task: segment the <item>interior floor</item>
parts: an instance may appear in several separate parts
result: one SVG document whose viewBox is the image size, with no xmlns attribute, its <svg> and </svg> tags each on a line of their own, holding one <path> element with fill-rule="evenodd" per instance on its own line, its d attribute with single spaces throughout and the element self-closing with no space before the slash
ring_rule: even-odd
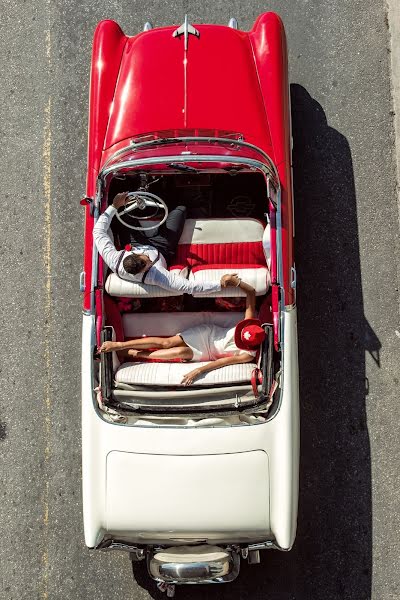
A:
<svg viewBox="0 0 400 600">
<path fill-rule="evenodd" d="M 237 297 L 229 298 L 225 297 L 217 298 L 194 298 L 187 294 L 180 296 L 175 296 L 163 298 L 151 298 L 113 297 L 112 299 L 121 314 L 132 313 L 195 312 L 199 312 L 203 311 L 208 312 L 244 312 L 246 301 L 245 297 Z M 265 299 L 262 297 L 258 297 L 256 302 L 257 310 Z"/>
<path fill-rule="evenodd" d="M 170 210 L 179 205 L 187 206 L 188 218 L 229 218 L 242 217 L 265 219 L 264 214 L 267 208 L 265 179 L 261 173 L 242 173 L 234 171 L 227 173 L 189 173 L 162 175 L 154 176 L 154 181 L 149 177 L 148 182 L 150 183 L 148 191 L 161 197 L 166 203 Z M 140 175 L 127 175 L 114 178 L 111 183 L 108 196 L 110 203 L 117 193 L 125 191 L 134 191 L 140 187 Z"/>
<path fill-rule="evenodd" d="M 267 201 L 265 181 L 262 173 L 255 173 L 231 171 L 227 173 L 183 173 L 151 176 L 142 174 L 124 175 L 114 178 L 111 182 L 108 194 L 109 203 L 111 203 L 116 194 L 125 191 L 134 191 L 140 187 L 146 179 L 148 186 L 148 191 L 160 197 L 167 205 L 170 211 L 180 205 L 186 206 L 188 219 L 233 218 L 250 218 L 259 220 L 266 224 Z M 122 248 L 130 242 L 130 230 L 117 219 L 113 219 L 112 228 L 116 244 Z M 137 225 L 137 220 L 131 223 Z M 146 216 L 145 210 L 142 216 Z"/>
</svg>

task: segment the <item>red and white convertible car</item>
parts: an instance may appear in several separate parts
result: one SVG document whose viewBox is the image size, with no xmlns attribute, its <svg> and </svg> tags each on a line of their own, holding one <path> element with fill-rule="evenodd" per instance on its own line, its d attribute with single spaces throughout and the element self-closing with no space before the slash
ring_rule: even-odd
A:
<svg viewBox="0 0 400 600">
<path fill-rule="evenodd" d="M 153 29 L 147 22 L 142 33 L 129 38 L 113 20 L 99 22 L 94 37 L 91 75 L 87 185 L 85 207 L 85 245 L 81 289 L 83 293 L 82 378 L 83 458 L 83 503 L 85 538 L 88 548 L 128 550 L 132 560 L 146 560 L 150 575 L 172 596 L 174 584 L 232 581 L 238 575 L 241 558 L 258 563 L 260 549 L 290 550 L 295 538 L 298 499 L 299 417 L 293 210 L 290 113 L 285 32 L 280 18 L 274 12 L 260 15 L 250 32 L 240 31 L 234 18 L 227 26 L 189 24 Z M 233 286 L 208 295 L 175 296 L 159 287 L 122 280 L 107 269 L 93 242 L 93 226 L 119 191 L 132 191 L 131 200 L 112 225 L 115 245 L 124 246 L 124 234 L 137 225 L 152 232 L 176 205 L 185 204 L 189 213 L 170 269 L 193 281 L 218 281 L 223 273 L 236 273 L 256 289 L 258 315 L 267 334 L 255 362 L 231 365 L 204 374 L 189 387 L 181 384 L 182 376 L 191 369 L 183 362 L 119 362 L 116 353 L 96 354 L 103 340 L 120 340 L 152 335 L 167 336 L 198 324 L 236 325 L 243 317 L 244 292 Z"/>
</svg>

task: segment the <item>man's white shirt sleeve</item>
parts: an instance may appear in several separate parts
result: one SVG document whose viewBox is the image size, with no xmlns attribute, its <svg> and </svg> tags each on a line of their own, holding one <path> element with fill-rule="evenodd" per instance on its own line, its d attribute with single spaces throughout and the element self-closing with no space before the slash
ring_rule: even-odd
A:
<svg viewBox="0 0 400 600">
<path fill-rule="evenodd" d="M 221 287 L 220 283 L 204 282 L 198 282 L 190 281 L 183 277 L 160 266 L 156 263 L 149 271 L 146 280 L 146 284 L 155 285 L 167 290 L 172 290 L 189 294 L 205 292 L 206 293 L 220 291 Z"/>
<path fill-rule="evenodd" d="M 104 261 L 111 270 L 115 273 L 120 253 L 120 251 L 116 250 L 115 246 L 109 233 L 109 228 L 113 217 L 116 212 L 116 208 L 114 206 L 110 205 L 106 210 L 99 218 L 96 223 L 93 230 L 93 237 L 99 253 Z"/>
</svg>

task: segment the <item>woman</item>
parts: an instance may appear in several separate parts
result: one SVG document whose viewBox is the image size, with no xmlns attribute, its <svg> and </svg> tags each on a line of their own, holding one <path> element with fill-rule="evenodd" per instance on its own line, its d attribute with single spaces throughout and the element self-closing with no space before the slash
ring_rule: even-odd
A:
<svg viewBox="0 0 400 600">
<path fill-rule="evenodd" d="M 100 352 L 118 351 L 120 358 L 127 360 L 133 357 L 140 360 L 156 359 L 166 361 L 176 359 L 196 362 L 211 361 L 206 364 L 189 372 L 183 378 L 180 384 L 191 385 L 195 379 L 207 372 L 229 365 L 245 363 L 254 361 L 259 346 L 265 338 L 265 333 L 259 320 L 255 318 L 255 291 L 253 287 L 242 281 L 236 274 L 225 277 L 224 287 L 240 287 L 246 294 L 246 307 L 245 318 L 236 327 L 225 328 L 214 325 L 199 325 L 167 338 L 155 337 L 148 337 L 122 342 L 104 342 L 100 348 Z"/>
</svg>

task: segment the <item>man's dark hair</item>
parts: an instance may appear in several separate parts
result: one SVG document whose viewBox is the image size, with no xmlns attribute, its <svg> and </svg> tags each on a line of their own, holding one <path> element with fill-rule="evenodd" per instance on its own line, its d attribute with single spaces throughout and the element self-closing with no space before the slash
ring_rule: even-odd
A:
<svg viewBox="0 0 400 600">
<path fill-rule="evenodd" d="M 135 254 L 130 254 L 124 258 L 122 264 L 125 271 L 133 275 L 135 275 L 141 271 L 146 266 L 146 262 L 139 256 Z"/>
</svg>

